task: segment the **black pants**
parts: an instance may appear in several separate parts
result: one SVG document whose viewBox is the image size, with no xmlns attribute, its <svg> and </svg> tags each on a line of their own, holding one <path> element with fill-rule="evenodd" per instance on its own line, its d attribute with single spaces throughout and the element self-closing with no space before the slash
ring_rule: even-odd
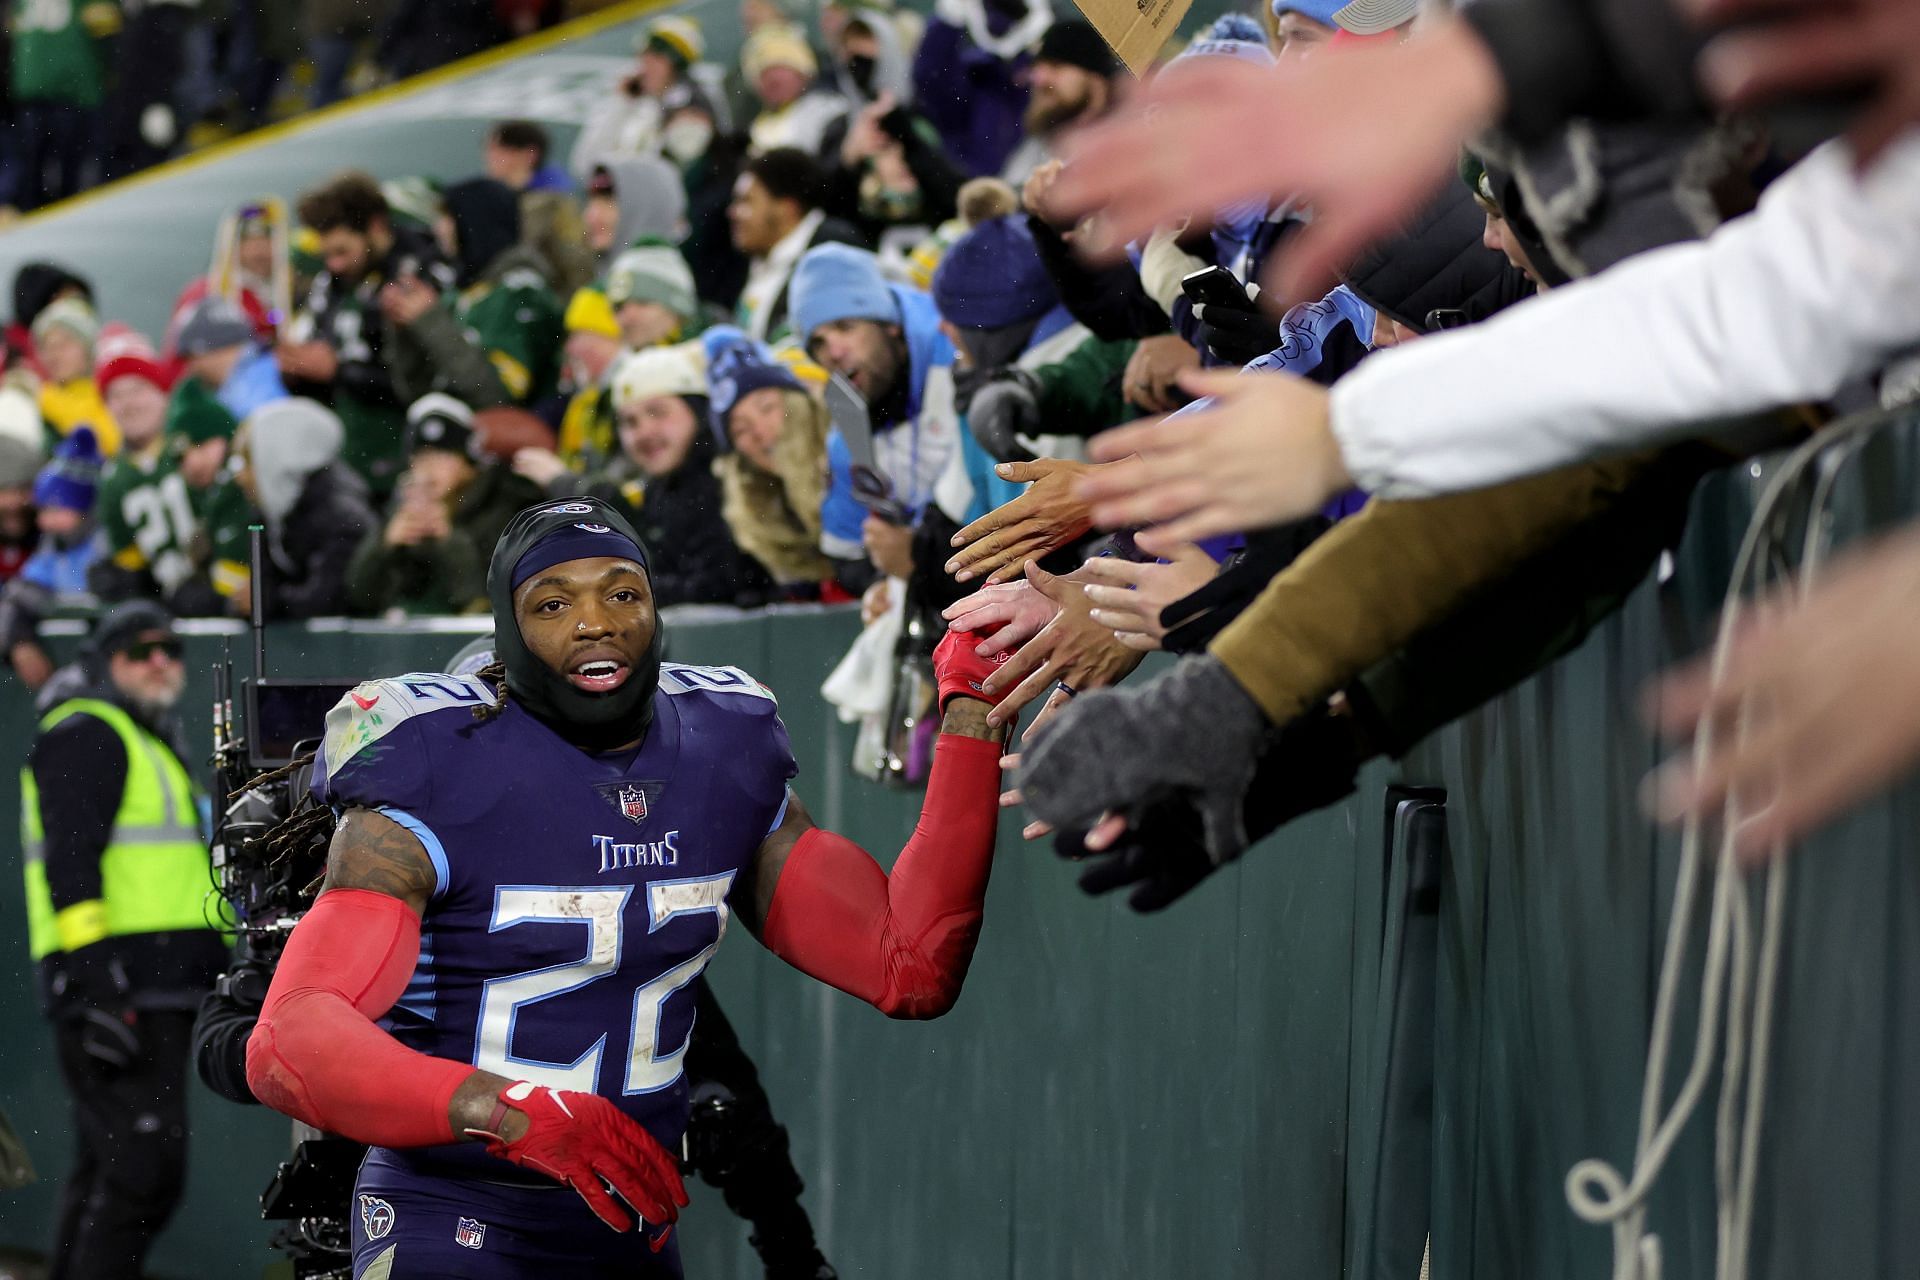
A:
<svg viewBox="0 0 1920 1280">
<path fill-rule="evenodd" d="M 683 1064 L 692 1105 L 687 1141 L 691 1162 L 706 1182 L 720 1189 L 729 1209 L 752 1225 L 751 1242 L 764 1261 L 767 1276 L 806 1278 L 832 1274 L 818 1250 L 810 1219 L 798 1199 L 805 1187 L 792 1161 L 786 1130 L 777 1122 L 757 1071 L 703 977 L 695 986 L 697 1020 Z"/>
<path fill-rule="evenodd" d="M 183 71 L 186 39 L 194 14 L 179 4 L 148 4 L 135 14 L 120 37 L 117 58 L 118 76 L 103 105 L 100 123 L 101 181 L 113 181 L 165 161 L 178 148 L 183 127 L 174 96 Z"/>
<path fill-rule="evenodd" d="M 61 102 L 26 101 L 14 103 L 14 126 L 20 166 L 17 206 L 26 211 L 76 194 L 83 188 L 96 148 L 97 111 Z"/>
<path fill-rule="evenodd" d="M 186 1073 L 193 1016 L 189 1011 L 140 1014 L 140 1054 L 124 1069 L 111 1068 L 84 1053 L 78 1024 L 62 1020 L 53 1024 L 60 1067 L 69 1096 L 77 1146 L 75 1162 L 63 1189 L 48 1280 L 139 1280 L 150 1245 L 172 1214 L 184 1189 L 187 1156 Z"/>
</svg>

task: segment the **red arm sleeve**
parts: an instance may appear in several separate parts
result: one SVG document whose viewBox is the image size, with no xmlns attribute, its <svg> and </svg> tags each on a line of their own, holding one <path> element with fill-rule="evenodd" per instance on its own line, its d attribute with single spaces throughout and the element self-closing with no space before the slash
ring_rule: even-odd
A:
<svg viewBox="0 0 1920 1280">
<path fill-rule="evenodd" d="M 395 897 L 366 890 L 335 889 L 322 894 L 291 935 L 247 1048 L 247 1076 L 254 1094 L 266 1105 L 324 1130 L 371 1144 L 394 1147 L 425 1146 L 455 1141 L 447 1113 L 454 1092 L 474 1068 L 407 1049 L 373 1023 L 402 995 L 419 958 L 420 921 L 411 908 Z"/>
<path fill-rule="evenodd" d="M 1001 744 L 954 735 L 940 736 L 920 821 L 889 876 L 866 852 L 844 837 L 816 828 L 805 833 L 791 852 L 777 883 L 763 934 L 767 947 L 803 972 L 868 1002 L 892 1017 L 926 1019 L 944 1015 L 956 1002 L 978 937 L 997 826 Z"/>
</svg>

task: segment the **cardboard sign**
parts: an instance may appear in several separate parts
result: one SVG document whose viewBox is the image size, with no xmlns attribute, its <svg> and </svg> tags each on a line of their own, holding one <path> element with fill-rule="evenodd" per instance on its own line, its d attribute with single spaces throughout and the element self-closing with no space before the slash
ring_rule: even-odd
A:
<svg viewBox="0 0 1920 1280">
<path fill-rule="evenodd" d="M 1075 0 L 1077 7 L 1136 77 L 1143 75 L 1176 31 L 1192 4 L 1192 0 Z"/>
</svg>

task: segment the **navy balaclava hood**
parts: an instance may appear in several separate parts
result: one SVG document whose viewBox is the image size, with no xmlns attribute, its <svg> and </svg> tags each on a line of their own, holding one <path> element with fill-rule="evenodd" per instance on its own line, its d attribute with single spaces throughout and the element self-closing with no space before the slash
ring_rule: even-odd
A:
<svg viewBox="0 0 1920 1280">
<path fill-rule="evenodd" d="M 651 723 L 664 640 L 664 622 L 658 618 L 649 648 L 637 658 L 626 682 L 611 692 L 596 695 L 576 688 L 529 650 L 522 636 L 512 601 L 517 587 L 540 570 L 569 560 L 611 556 L 635 560 L 650 574 L 646 550 L 637 532 L 616 509 L 596 498 L 581 498 L 558 503 L 548 502 L 522 510 L 508 524 L 495 547 L 488 573 L 488 592 L 495 624 L 496 653 L 505 670 L 510 698 L 572 744 L 590 751 L 610 750 L 643 737 Z"/>
</svg>

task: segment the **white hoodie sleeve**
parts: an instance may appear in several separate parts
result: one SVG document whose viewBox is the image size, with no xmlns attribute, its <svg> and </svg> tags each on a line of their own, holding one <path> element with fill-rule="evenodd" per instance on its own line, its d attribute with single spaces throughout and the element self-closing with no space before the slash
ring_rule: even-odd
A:
<svg viewBox="0 0 1920 1280">
<path fill-rule="evenodd" d="M 1487 486 L 1605 453 L 1690 434 L 1693 423 L 1830 397 L 1849 379 L 1871 373 L 1920 340 L 1920 129 L 1910 129 L 1862 176 L 1841 142 L 1820 147 L 1771 186 L 1754 212 L 1725 225 L 1709 238 L 1641 254 L 1593 278 L 1563 287 L 1470 329 L 1427 337 L 1374 357 L 1336 385 L 1331 398 L 1332 427 L 1351 475 L 1368 492 L 1397 499 Z"/>
</svg>

